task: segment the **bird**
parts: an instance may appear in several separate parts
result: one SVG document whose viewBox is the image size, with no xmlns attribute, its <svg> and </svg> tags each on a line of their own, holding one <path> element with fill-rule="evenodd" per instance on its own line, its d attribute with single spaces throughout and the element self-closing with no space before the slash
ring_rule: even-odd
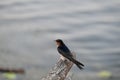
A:
<svg viewBox="0 0 120 80">
<path fill-rule="evenodd" d="M 73 58 L 73 56 L 70 50 L 65 44 L 62 39 L 56 39 L 55 41 L 57 46 L 57 50 L 60 55 L 64 58 L 68 58 L 67 59 L 75 64 L 76 64 L 76 65 L 81 71 L 83 69 L 84 65 L 84 64 L 80 62 Z"/>
</svg>

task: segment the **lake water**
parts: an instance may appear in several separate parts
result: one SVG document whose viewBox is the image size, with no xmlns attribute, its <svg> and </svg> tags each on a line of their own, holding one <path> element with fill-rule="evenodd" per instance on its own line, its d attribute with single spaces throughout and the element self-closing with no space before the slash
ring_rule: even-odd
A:
<svg viewBox="0 0 120 80">
<path fill-rule="evenodd" d="M 57 61 L 59 59 L 59 55 L 56 49 L 56 46 L 54 40 L 58 38 L 62 38 L 72 51 L 76 52 L 77 59 L 85 64 L 85 70 L 81 71 L 74 65 L 71 71 L 73 75 L 73 80 L 96 80 L 101 79 L 98 74 L 103 71 L 107 71 L 112 74 L 112 78 L 107 79 L 114 80 L 120 80 L 120 70 L 120 0 L 0 0 L 0 67 L 23 68 L 27 71 L 25 75 L 18 76 L 17 80 L 40 80 L 43 75 L 44 77 L 54 65 Z M 1 80 L 5 78 L 0 73 L 0 75 Z"/>
</svg>

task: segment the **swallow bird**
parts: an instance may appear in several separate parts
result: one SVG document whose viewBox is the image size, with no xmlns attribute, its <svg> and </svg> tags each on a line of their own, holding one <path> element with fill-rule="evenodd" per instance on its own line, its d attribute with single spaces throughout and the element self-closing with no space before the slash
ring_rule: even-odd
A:
<svg viewBox="0 0 120 80">
<path fill-rule="evenodd" d="M 55 40 L 57 47 L 57 49 L 60 54 L 60 56 L 61 54 L 63 58 L 64 57 L 71 61 L 75 64 L 76 64 L 76 65 L 79 69 L 83 69 L 84 66 L 85 65 L 73 58 L 73 55 L 72 55 L 70 50 L 69 49 L 64 43 L 61 39 L 56 39 L 58 40 Z"/>
</svg>

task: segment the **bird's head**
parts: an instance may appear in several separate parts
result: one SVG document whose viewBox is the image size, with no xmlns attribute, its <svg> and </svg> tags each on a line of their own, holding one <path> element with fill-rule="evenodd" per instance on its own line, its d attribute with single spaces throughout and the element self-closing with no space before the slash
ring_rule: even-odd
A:
<svg viewBox="0 0 120 80">
<path fill-rule="evenodd" d="M 57 46 L 65 45 L 64 44 L 64 42 L 60 39 L 56 39 L 55 41 Z"/>
</svg>

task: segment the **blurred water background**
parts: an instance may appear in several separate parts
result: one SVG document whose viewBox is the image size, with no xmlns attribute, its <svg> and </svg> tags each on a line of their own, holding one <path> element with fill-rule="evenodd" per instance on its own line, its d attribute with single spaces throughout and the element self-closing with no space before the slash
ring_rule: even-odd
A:
<svg viewBox="0 0 120 80">
<path fill-rule="evenodd" d="M 0 67 L 19 68 L 24 68 L 27 74 L 18 76 L 17 80 L 41 80 L 41 77 L 46 75 L 49 71 L 54 65 L 57 61 L 59 59 L 59 55 L 56 49 L 56 46 L 54 42 L 55 39 L 59 38 L 63 39 L 72 51 L 76 52 L 78 60 L 82 62 L 86 65 L 85 70 L 81 71 L 74 65 L 71 71 L 73 75 L 73 80 L 102 80 L 98 74 L 102 71 L 107 71 L 111 74 L 110 77 L 112 78 L 107 78 L 107 80 L 120 80 L 120 24 L 120 0 L 0 0 Z M 0 80 L 6 80 L 1 73 L 0 75 Z"/>
</svg>

